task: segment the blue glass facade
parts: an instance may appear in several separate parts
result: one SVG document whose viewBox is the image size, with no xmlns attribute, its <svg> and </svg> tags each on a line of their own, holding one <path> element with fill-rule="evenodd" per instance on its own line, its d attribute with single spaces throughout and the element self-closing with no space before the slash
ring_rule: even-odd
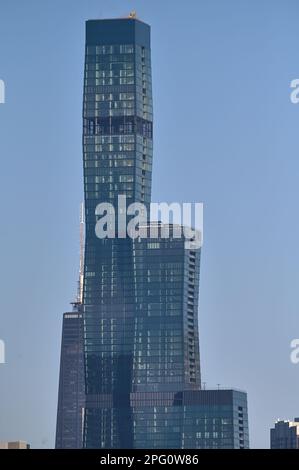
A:
<svg viewBox="0 0 299 470">
<path fill-rule="evenodd" d="M 169 226 L 169 238 L 162 238 L 162 233 L 165 225 L 152 223 L 148 225 L 148 238 L 138 238 L 134 240 L 133 250 L 135 300 L 136 306 L 134 324 L 134 346 L 132 392 L 155 392 L 191 390 L 198 390 L 200 386 L 200 370 L 198 328 L 198 302 L 200 253 L 199 249 L 186 249 L 184 236 L 175 239 L 173 226 Z M 150 228 L 153 224 L 158 228 L 157 237 L 150 237 Z"/>
<path fill-rule="evenodd" d="M 94 233 L 97 219 L 94 211 L 100 202 L 110 203 L 117 207 L 119 195 L 126 196 L 127 203 L 142 202 L 149 208 L 151 195 L 152 151 L 152 100 L 150 46 L 150 29 L 148 25 L 132 19 L 88 21 L 86 25 L 86 48 L 83 113 L 84 117 L 83 140 L 86 231 L 84 284 L 83 302 L 84 306 L 85 341 L 86 400 L 84 446 L 91 448 L 129 448 L 134 447 L 132 410 L 130 404 L 133 368 L 135 300 L 133 253 L 133 241 L 129 238 L 99 240 Z"/>
<path fill-rule="evenodd" d="M 149 392 L 141 394 L 133 399 L 135 423 L 135 448 L 196 449 L 241 449 L 249 448 L 247 398 L 246 393 L 233 390 L 199 390 L 197 391 L 187 391 L 174 393 L 168 392 L 154 394 Z"/>
<path fill-rule="evenodd" d="M 148 207 L 151 197 L 152 151 L 153 118 L 150 43 L 150 29 L 148 25 L 132 19 L 88 21 L 86 25 L 86 46 L 83 113 L 84 117 L 83 141 L 84 161 L 84 182 L 87 225 L 90 233 L 94 233 L 95 217 L 95 207 L 100 202 L 110 202 L 116 206 L 118 194 L 126 195 L 128 204 L 135 201 L 144 202 Z"/>
<path fill-rule="evenodd" d="M 200 249 L 187 248 L 183 234 L 179 239 L 174 237 L 173 226 L 169 226 L 170 236 L 163 239 L 159 222 L 157 236 L 150 238 L 118 238 L 98 239 L 95 233 L 97 221 L 96 208 L 100 202 L 110 203 L 117 207 L 119 195 L 126 196 L 127 203 L 143 202 L 148 209 L 151 201 L 151 186 L 153 143 L 153 122 L 150 41 L 150 27 L 144 23 L 132 18 L 112 20 L 94 20 L 86 22 L 86 44 L 83 115 L 83 149 L 85 212 L 86 221 L 83 301 L 85 382 L 86 400 L 85 404 L 83 442 L 84 448 L 146 448 L 247 447 L 248 437 L 246 395 L 231 391 L 201 391 L 198 322 L 198 306 L 200 263 Z M 238 412 L 243 415 L 243 426 L 239 425 Z"/>
</svg>

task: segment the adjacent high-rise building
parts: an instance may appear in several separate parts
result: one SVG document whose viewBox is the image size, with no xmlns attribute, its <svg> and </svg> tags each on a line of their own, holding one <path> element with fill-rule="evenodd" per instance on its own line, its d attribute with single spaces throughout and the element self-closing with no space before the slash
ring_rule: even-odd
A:
<svg viewBox="0 0 299 470">
<path fill-rule="evenodd" d="M 180 391 L 168 401 L 168 406 L 160 406 L 161 401 L 157 403 L 155 416 L 147 416 L 143 423 L 143 433 L 138 434 L 137 448 L 162 448 L 197 449 L 249 449 L 247 397 L 246 393 L 234 390 L 217 389 L 215 390 Z"/>
<path fill-rule="evenodd" d="M 64 313 L 63 318 L 60 369 L 57 418 L 55 449 L 77 449 L 82 448 L 83 426 L 83 418 L 85 399 L 84 366 L 83 341 L 83 319 L 80 305 L 74 304 L 74 311 Z"/>
<path fill-rule="evenodd" d="M 80 263 L 77 296 L 75 302 L 72 303 L 72 311 L 63 314 L 60 366 L 57 416 L 55 449 L 77 449 L 82 448 L 83 442 L 83 426 L 85 399 L 84 355 L 84 336 L 82 306 L 83 284 L 84 248 L 84 210 L 82 203 L 80 211 Z"/>
<path fill-rule="evenodd" d="M 130 238 L 118 223 L 132 202 L 143 203 L 149 213 L 151 194 L 153 143 L 153 122 L 150 43 L 150 27 L 132 15 L 128 18 L 109 20 L 92 20 L 86 22 L 86 38 L 83 115 L 83 148 L 85 215 L 85 250 L 82 301 L 77 312 L 65 314 L 63 344 L 77 344 L 77 355 L 69 355 L 70 363 L 61 369 L 60 408 L 57 424 L 57 447 L 72 447 L 80 433 L 80 421 L 84 415 L 83 448 L 248 448 L 247 394 L 231 390 L 201 390 L 198 319 L 200 264 L 201 249 L 185 237 L 183 230 L 177 235 L 180 226 L 147 221 L 143 223 L 143 231 L 148 232 L 148 237 Z M 100 217 L 111 210 L 111 203 L 116 210 L 115 237 L 100 239 L 95 230 Z M 81 389 L 83 370 L 85 375 L 85 396 L 78 406 L 79 394 L 72 394 L 74 383 Z M 82 323 L 84 332 L 81 337 L 84 344 L 84 367 L 81 359 L 80 331 Z M 118 212 L 119 196 L 125 197 L 125 206 Z M 67 356 L 62 346 L 62 358 Z M 101 203 L 107 208 L 98 210 Z M 75 375 L 73 367 L 79 369 Z"/>
<path fill-rule="evenodd" d="M 299 449 L 299 418 L 295 418 L 294 421 L 282 421 L 280 420 L 275 423 L 274 427 L 270 431 L 270 443 L 271 449 Z"/>
</svg>

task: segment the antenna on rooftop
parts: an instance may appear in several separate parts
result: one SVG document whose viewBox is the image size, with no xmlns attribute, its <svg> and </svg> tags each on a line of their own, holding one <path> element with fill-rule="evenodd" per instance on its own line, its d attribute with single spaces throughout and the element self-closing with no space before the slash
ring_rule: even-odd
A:
<svg viewBox="0 0 299 470">
<path fill-rule="evenodd" d="M 80 258 L 79 271 L 78 292 L 77 299 L 79 303 L 82 303 L 83 299 L 83 291 L 84 269 L 84 246 L 85 234 L 84 227 L 85 223 L 84 210 L 84 204 L 83 201 L 80 205 Z"/>
<path fill-rule="evenodd" d="M 75 301 L 73 302 L 72 303 L 74 310 L 77 310 L 83 302 L 83 294 L 84 272 L 84 253 L 85 231 L 85 223 L 84 208 L 84 204 L 83 201 L 80 205 L 80 223 L 79 227 L 80 233 L 80 251 L 79 272 L 79 276 L 77 286 L 77 293 Z"/>
</svg>

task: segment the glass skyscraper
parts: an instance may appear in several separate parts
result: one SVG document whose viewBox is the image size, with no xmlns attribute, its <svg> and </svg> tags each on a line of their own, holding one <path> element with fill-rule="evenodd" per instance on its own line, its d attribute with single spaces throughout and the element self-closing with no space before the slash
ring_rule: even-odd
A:
<svg viewBox="0 0 299 470">
<path fill-rule="evenodd" d="M 100 449 L 127 448 L 157 448 L 248 447 L 248 431 L 246 394 L 234 391 L 215 391 L 201 390 L 198 322 L 200 263 L 201 250 L 181 236 L 175 237 L 176 225 L 147 221 L 142 228 L 147 232 L 156 228 L 155 236 L 131 238 L 119 231 L 117 217 L 115 238 L 98 239 L 95 228 L 100 216 L 97 209 L 99 203 L 111 203 L 117 209 L 119 196 L 126 196 L 126 207 L 133 202 L 142 203 L 150 210 L 153 145 L 153 122 L 150 43 L 150 27 L 133 17 L 123 19 L 86 21 L 86 41 L 83 116 L 83 153 L 85 209 L 85 248 L 83 298 L 81 310 L 84 326 L 84 353 L 85 401 L 83 435 L 83 447 Z"/>
<path fill-rule="evenodd" d="M 95 233 L 97 218 L 95 214 L 97 205 L 102 202 L 108 202 L 117 207 L 119 195 L 126 196 L 127 203 L 142 202 L 149 208 L 151 195 L 152 153 L 152 97 L 150 43 L 150 27 L 135 19 L 127 19 L 87 21 L 86 26 L 86 48 L 84 90 L 84 121 L 83 142 L 86 231 L 84 284 L 83 302 L 85 331 L 85 364 L 86 398 L 84 437 L 84 446 L 90 448 L 134 447 L 133 417 L 130 399 L 133 377 L 134 334 L 136 314 L 135 278 L 133 256 L 133 242 L 132 238 L 98 239 Z"/>
<path fill-rule="evenodd" d="M 82 308 L 83 291 L 84 253 L 84 207 L 81 203 L 80 212 L 80 261 L 79 274 L 76 299 L 72 304 L 73 308 L 71 312 L 64 313 L 63 318 L 59 382 L 55 447 L 55 449 L 78 449 L 82 448 L 83 442 L 83 421 L 85 405 L 85 387 L 84 364 L 84 330 Z"/>
<path fill-rule="evenodd" d="M 75 303 L 73 311 L 64 313 L 63 318 L 60 369 L 56 433 L 55 449 L 77 449 L 82 448 L 83 422 L 83 417 L 85 402 L 84 369 L 83 334 L 83 321 L 80 304 Z"/>
</svg>

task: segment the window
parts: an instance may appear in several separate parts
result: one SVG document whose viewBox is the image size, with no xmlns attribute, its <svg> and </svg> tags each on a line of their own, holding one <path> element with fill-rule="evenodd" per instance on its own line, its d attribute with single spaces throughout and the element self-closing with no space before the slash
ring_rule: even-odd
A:
<svg viewBox="0 0 299 470">
<path fill-rule="evenodd" d="M 160 247 L 160 243 L 156 242 L 158 243 L 148 243 L 147 246 L 148 249 L 159 249 Z"/>
</svg>

